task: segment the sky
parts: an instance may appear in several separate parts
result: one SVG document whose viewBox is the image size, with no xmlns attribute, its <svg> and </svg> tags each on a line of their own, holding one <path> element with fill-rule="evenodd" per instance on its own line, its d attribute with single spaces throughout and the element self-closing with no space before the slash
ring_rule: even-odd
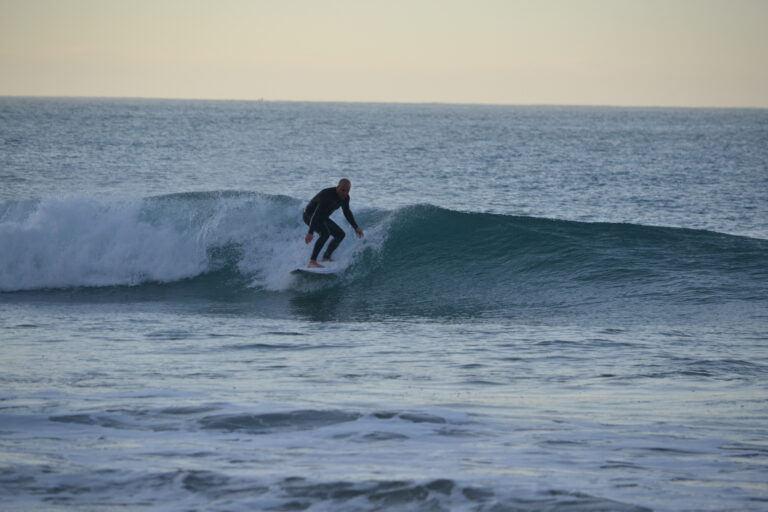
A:
<svg viewBox="0 0 768 512">
<path fill-rule="evenodd" d="M 65 96 L 321 101 L 728 107 L 768 107 L 768 0 L 0 0 L 0 96 Z"/>
</svg>

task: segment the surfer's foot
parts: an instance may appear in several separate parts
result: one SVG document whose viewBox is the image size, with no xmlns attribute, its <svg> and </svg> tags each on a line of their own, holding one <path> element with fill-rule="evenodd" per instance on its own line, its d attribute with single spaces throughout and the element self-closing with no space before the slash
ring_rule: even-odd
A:
<svg viewBox="0 0 768 512">
<path fill-rule="evenodd" d="M 316 262 L 318 261 L 314 260 L 311 260 L 307 266 L 309 268 L 325 268 L 324 266 Z"/>
<path fill-rule="evenodd" d="M 329 257 L 326 257 L 321 260 L 324 262 L 334 262 L 334 260 L 333 259 Z"/>
</svg>

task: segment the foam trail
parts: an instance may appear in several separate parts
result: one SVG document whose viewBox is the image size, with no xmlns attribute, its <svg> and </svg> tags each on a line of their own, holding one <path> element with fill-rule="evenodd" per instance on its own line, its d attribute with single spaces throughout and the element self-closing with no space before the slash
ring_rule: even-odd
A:
<svg viewBox="0 0 768 512">
<path fill-rule="evenodd" d="M 0 254 L 0 291 L 78 286 L 133 285 L 148 281 L 169 282 L 197 275 L 206 269 L 205 242 L 187 233 L 180 233 L 164 222 L 154 223 L 142 218 L 142 200 L 102 200 L 80 197 L 50 198 L 29 205 L 26 212 L 19 208 L 0 219 L 0 246 L 5 248 Z"/>
</svg>

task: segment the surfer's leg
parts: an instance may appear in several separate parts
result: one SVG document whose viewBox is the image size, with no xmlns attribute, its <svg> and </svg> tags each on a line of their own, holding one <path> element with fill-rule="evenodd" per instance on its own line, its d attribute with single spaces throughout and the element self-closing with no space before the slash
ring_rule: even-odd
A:
<svg viewBox="0 0 768 512">
<path fill-rule="evenodd" d="M 329 219 L 326 221 L 325 226 L 333 237 L 328 247 L 325 252 L 324 257 L 325 260 L 330 260 L 333 253 L 346 235 L 343 229 L 342 229 L 333 221 Z"/>
<path fill-rule="evenodd" d="M 331 234 L 325 225 L 321 225 L 321 226 L 318 232 L 319 236 L 314 246 L 311 258 L 311 261 L 316 261 L 323 247 Z"/>
</svg>

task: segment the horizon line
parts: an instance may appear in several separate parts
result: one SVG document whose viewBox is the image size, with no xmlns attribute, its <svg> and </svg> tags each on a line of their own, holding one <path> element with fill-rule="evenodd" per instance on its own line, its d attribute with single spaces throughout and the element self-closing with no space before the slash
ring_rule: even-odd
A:
<svg viewBox="0 0 768 512">
<path fill-rule="evenodd" d="M 767 110 L 768 106 L 680 105 L 641 104 L 637 105 L 621 104 L 565 103 L 508 103 L 486 102 L 417 101 L 351 100 L 308 100 L 264 98 L 212 98 L 190 97 L 154 96 L 88 95 L 46 95 L 6 94 L 0 93 L 0 98 L 39 99 L 122 100 L 173 101 L 230 102 L 267 103 L 315 103 L 338 104 L 369 104 L 392 105 L 434 105 L 457 106 L 516 107 L 572 107 L 597 108 L 650 109 L 678 109 Z"/>
</svg>

